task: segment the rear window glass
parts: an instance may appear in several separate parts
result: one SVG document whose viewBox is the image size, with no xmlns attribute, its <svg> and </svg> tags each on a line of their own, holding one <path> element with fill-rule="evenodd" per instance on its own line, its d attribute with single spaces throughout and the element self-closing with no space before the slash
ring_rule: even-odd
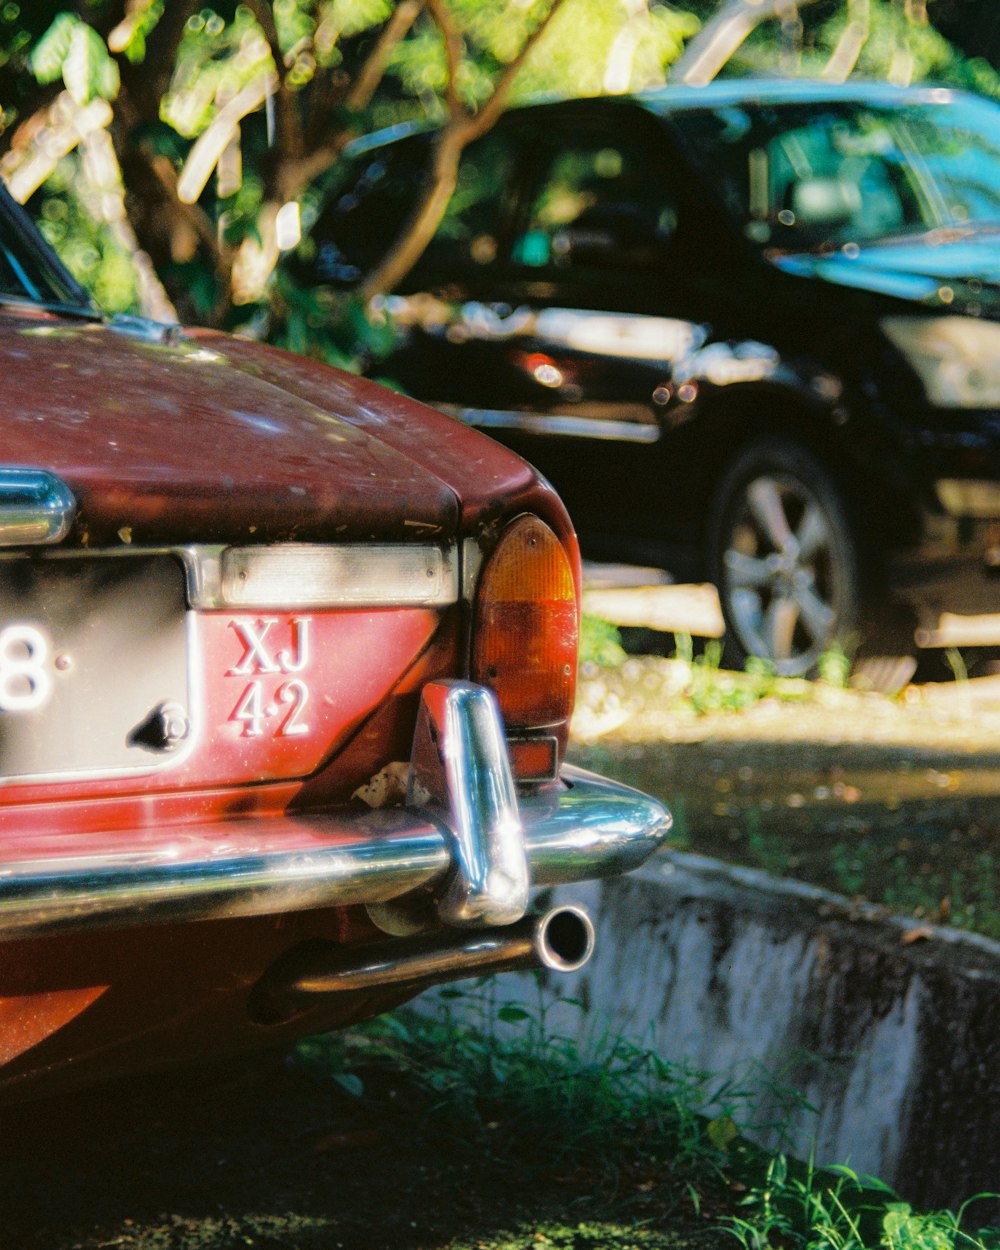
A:
<svg viewBox="0 0 1000 1250">
<path fill-rule="evenodd" d="M 19 301 L 27 301 L 53 307 L 89 307 L 86 295 L 62 268 L 43 241 L 37 236 L 26 212 L 4 191 L 0 195 L 0 296 Z"/>
</svg>

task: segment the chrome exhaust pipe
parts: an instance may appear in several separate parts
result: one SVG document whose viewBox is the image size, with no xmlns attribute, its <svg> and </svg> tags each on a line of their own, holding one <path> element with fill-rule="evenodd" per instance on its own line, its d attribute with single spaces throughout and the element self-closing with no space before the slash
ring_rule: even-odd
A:
<svg viewBox="0 0 1000 1250">
<path fill-rule="evenodd" d="M 587 913 L 578 906 L 568 904 L 514 923 L 477 932 L 437 933 L 419 938 L 386 940 L 351 950 L 330 942 L 291 952 L 268 973 L 255 992 L 252 1010 L 258 1018 L 283 1019 L 341 993 L 394 986 L 411 987 L 416 991 L 438 983 L 506 971 L 543 968 L 561 972 L 574 972 L 588 963 L 594 948 L 594 929 Z"/>
</svg>

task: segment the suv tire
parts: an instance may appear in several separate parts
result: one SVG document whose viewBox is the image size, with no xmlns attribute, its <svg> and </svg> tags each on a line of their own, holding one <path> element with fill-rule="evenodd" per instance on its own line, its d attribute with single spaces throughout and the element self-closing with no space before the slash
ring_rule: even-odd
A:
<svg viewBox="0 0 1000 1250">
<path fill-rule="evenodd" d="M 739 665 L 752 655 L 771 661 L 779 675 L 802 676 L 814 671 L 823 653 L 835 648 L 848 650 L 856 644 L 861 604 L 861 576 L 858 544 L 846 502 L 832 475 L 810 450 L 790 440 L 770 437 L 747 444 L 725 468 L 714 492 L 708 527 L 708 568 L 718 591 L 725 621 L 727 659 Z"/>
</svg>

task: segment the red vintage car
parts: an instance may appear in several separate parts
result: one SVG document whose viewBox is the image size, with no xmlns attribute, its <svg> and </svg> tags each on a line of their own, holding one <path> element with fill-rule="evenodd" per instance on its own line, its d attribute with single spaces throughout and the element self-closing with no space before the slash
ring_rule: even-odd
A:
<svg viewBox="0 0 1000 1250">
<path fill-rule="evenodd" d="M 101 317 L 6 193 L 0 196 L 0 1065 L 0 1099 L 20 1099 L 132 1070 L 278 1043 L 373 1016 L 437 980 L 534 963 L 573 968 L 587 959 L 593 934 L 585 913 L 571 906 L 531 916 L 531 888 L 618 873 L 640 864 L 663 839 L 670 817 L 655 800 L 562 764 L 575 685 L 580 571 L 574 531 L 556 495 L 523 461 L 479 434 L 400 395 L 310 361 L 215 333 Z"/>
</svg>

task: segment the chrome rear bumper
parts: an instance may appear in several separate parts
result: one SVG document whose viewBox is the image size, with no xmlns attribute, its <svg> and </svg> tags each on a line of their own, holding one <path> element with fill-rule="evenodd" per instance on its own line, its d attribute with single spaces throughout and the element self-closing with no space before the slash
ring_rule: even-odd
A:
<svg viewBox="0 0 1000 1250">
<path fill-rule="evenodd" d="M 269 914 L 352 904 L 388 904 L 415 894 L 432 897 L 444 924 L 475 928 L 514 923 L 525 913 L 529 886 L 549 886 L 622 873 L 638 867 L 661 844 L 672 818 L 661 803 L 629 788 L 567 766 L 559 783 L 524 797 L 516 793 L 493 696 L 470 683 L 435 682 L 425 689 L 414 745 L 406 806 L 361 812 L 342 809 L 316 814 L 147 829 L 86 836 L 87 851 L 67 856 L 65 837 L 53 844 L 41 833 L 33 859 L 0 860 L 0 940 L 103 928 Z"/>
</svg>

